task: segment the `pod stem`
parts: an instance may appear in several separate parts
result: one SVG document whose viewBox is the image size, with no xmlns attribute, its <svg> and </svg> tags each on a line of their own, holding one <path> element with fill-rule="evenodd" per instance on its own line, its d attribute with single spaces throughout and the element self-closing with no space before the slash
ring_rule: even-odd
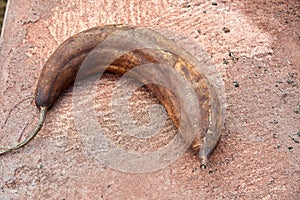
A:
<svg viewBox="0 0 300 200">
<path fill-rule="evenodd" d="M 0 146 L 0 155 L 4 154 L 8 152 L 13 151 L 25 146 L 28 143 L 35 137 L 42 127 L 45 120 L 47 111 L 47 107 L 41 107 L 40 109 L 40 113 L 39 120 L 35 128 L 29 136 L 23 141 L 13 146 L 3 147 Z"/>
</svg>

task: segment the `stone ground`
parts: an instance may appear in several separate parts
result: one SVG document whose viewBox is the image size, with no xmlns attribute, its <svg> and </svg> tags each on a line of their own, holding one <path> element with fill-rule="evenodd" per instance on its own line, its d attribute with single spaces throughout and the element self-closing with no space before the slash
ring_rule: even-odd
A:
<svg viewBox="0 0 300 200">
<path fill-rule="evenodd" d="M 214 1 L 218 4 L 213 6 L 211 1 L 184 1 L 174 2 L 169 0 L 157 1 L 109 1 L 67 0 L 55 1 L 11 0 L 8 6 L 8 12 L 1 38 L 1 59 L 0 133 L 1 145 L 8 145 L 17 141 L 24 131 L 23 137 L 34 127 L 38 113 L 33 101 L 35 88 L 42 66 L 58 45 L 72 35 L 90 27 L 103 24 L 123 23 L 175 31 L 194 39 L 208 54 L 219 72 L 225 84 L 226 105 L 225 126 L 221 140 L 209 163 L 208 169 L 200 171 L 197 157 L 189 151 L 171 165 L 159 171 L 141 174 L 124 173 L 104 166 L 90 157 L 84 154 L 84 147 L 74 125 L 74 117 L 72 113 L 72 88 L 66 91 L 49 113 L 43 128 L 36 138 L 23 149 L 0 157 L 0 199 L 176 199 L 284 199 L 295 200 L 300 199 L 300 92 L 300 4 L 299 0 L 242 0 L 234 1 L 226 0 Z M 145 115 L 150 104 L 158 101 L 147 90 L 141 89 L 136 92 L 131 105 L 141 110 L 132 114 L 137 117 Z M 103 86 L 99 101 L 103 107 L 109 104 L 118 76 L 106 75 L 102 78 Z M 169 118 L 163 131 L 167 133 L 176 131 Z M 109 117 L 105 126 L 110 127 L 115 126 L 114 120 Z M 224 27 L 228 28 L 230 32 L 225 33 Z M 228 54 L 233 51 L 234 58 Z"/>
</svg>

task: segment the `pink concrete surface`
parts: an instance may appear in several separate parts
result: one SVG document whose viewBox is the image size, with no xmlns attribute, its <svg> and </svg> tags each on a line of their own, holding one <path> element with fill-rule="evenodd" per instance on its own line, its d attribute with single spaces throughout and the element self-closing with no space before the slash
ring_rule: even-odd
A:
<svg viewBox="0 0 300 200">
<path fill-rule="evenodd" d="M 75 128 L 72 110 L 72 88 L 66 91 L 49 113 L 43 128 L 36 138 L 24 148 L 12 153 L 0 156 L 0 199 L 174 199 L 282 199 L 295 200 L 300 199 L 300 132 L 300 95 L 299 91 L 300 69 L 300 3 L 296 0 L 269 1 L 265 0 L 218 0 L 216 5 L 212 5 L 212 1 L 140 1 L 136 0 L 112 1 L 65 0 L 57 1 L 10 0 L 8 8 L 8 12 L 1 37 L 0 78 L 1 83 L 0 110 L 0 145 L 8 145 L 16 142 L 24 131 L 23 137 L 33 128 L 38 116 L 38 110 L 34 104 L 34 92 L 43 64 L 59 44 L 72 35 L 90 27 L 98 25 L 123 23 L 175 31 L 194 39 L 208 54 L 225 82 L 226 105 L 225 128 L 220 143 L 211 158 L 207 170 L 200 170 L 197 158 L 192 152 L 188 151 L 178 160 L 164 169 L 152 173 L 137 174 L 121 172 L 105 166 L 84 154 L 84 148 Z M 142 116 L 149 104 L 157 102 L 156 98 L 146 90 L 137 90 L 132 107 L 138 107 L 141 113 L 133 112 L 134 116 Z M 104 86 L 99 101 L 104 107 L 110 101 L 111 91 L 119 76 L 107 75 L 102 78 Z M 167 133 L 174 133 L 175 129 L 169 118 L 163 131 Z M 230 57 L 228 52 L 233 52 L 237 60 Z M 113 126 L 113 122 L 108 120 L 107 128 Z M 224 27 L 228 28 L 231 32 L 224 33 Z M 235 87 L 234 81 L 239 82 L 239 87 Z"/>
</svg>

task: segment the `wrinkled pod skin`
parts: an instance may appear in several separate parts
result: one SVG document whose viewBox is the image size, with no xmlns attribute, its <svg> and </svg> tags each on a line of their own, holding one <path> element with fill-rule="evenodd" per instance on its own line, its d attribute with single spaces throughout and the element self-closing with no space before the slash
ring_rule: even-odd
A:
<svg viewBox="0 0 300 200">
<path fill-rule="evenodd" d="M 126 53 L 116 59 L 107 67 L 105 71 L 122 75 L 137 66 L 149 63 L 164 63 L 174 68 L 176 72 L 184 76 L 186 80 L 190 82 L 196 94 L 201 113 L 199 113 L 200 123 L 200 129 L 191 146 L 193 150 L 197 152 L 200 159 L 202 168 L 206 168 L 207 159 L 214 149 L 217 144 L 221 134 L 222 122 L 222 114 L 218 97 L 214 87 L 208 81 L 204 74 L 200 73 L 193 65 L 183 58 L 170 52 L 166 51 L 161 48 L 165 44 L 161 44 L 159 49 L 151 49 L 147 48 L 134 50 Z M 89 29 L 71 37 L 62 43 L 49 58 L 43 67 L 36 89 L 35 101 L 37 108 L 50 108 L 67 87 L 75 81 L 77 74 L 82 63 L 89 53 L 100 43 L 113 34 L 124 31 L 135 31 L 136 27 L 120 25 L 107 25 Z M 177 128 L 180 126 L 179 117 L 180 119 L 180 107 L 176 98 L 172 92 L 165 88 L 154 84 L 147 84 L 146 87 L 155 94 L 161 103 L 165 108 L 169 116 Z M 83 78 L 96 74 L 105 67 L 97 60 L 94 64 L 92 59 L 89 67 L 86 71 Z M 147 80 L 147 74 L 137 72 L 133 78 L 143 82 Z M 107 50 L 108 55 L 118 52 L 118 44 L 112 44 L 112 48 Z M 156 33 L 154 38 L 149 37 L 152 40 L 160 41 L 164 37 Z M 183 110 L 183 114 L 190 112 Z M 95 50 L 94 54 L 98 54 Z"/>
</svg>

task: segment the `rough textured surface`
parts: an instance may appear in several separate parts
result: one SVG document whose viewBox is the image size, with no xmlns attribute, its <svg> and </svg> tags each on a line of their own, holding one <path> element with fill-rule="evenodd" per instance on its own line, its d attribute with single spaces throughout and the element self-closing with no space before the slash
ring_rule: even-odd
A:
<svg viewBox="0 0 300 200">
<path fill-rule="evenodd" d="M 35 86 L 43 64 L 57 45 L 75 33 L 98 24 L 125 23 L 156 28 L 164 28 L 185 34 L 195 39 L 210 56 L 224 80 L 227 100 L 226 119 L 226 130 L 217 149 L 211 158 L 209 168 L 202 172 L 196 157 L 189 151 L 181 158 L 167 168 L 153 173 L 143 174 L 131 174 L 119 172 L 108 168 L 84 156 L 80 139 L 75 130 L 71 104 L 72 94 L 70 89 L 52 109 L 40 134 L 24 149 L 0 157 L 0 199 L 68 199 L 230 199 L 300 199 L 300 193 L 300 135 L 300 96 L 299 91 L 300 51 L 299 1 L 267 1 L 261 0 L 219 1 L 213 6 L 211 2 L 183 1 L 176 3 L 169 1 L 99 1 L 67 0 L 55 1 L 11 0 L 1 42 L 1 60 L 0 133 L 1 145 L 8 144 L 18 140 L 23 130 L 26 134 L 33 126 L 38 114 L 33 102 Z M 133 103 L 146 110 L 149 103 L 156 101 L 154 97 L 145 90 L 138 90 Z M 109 102 L 111 88 L 115 84 L 116 76 L 108 75 L 103 80 L 105 87 L 99 102 Z M 165 128 L 174 131 L 174 127 L 168 119 Z M 225 34 L 224 27 L 231 31 Z"/>
</svg>

